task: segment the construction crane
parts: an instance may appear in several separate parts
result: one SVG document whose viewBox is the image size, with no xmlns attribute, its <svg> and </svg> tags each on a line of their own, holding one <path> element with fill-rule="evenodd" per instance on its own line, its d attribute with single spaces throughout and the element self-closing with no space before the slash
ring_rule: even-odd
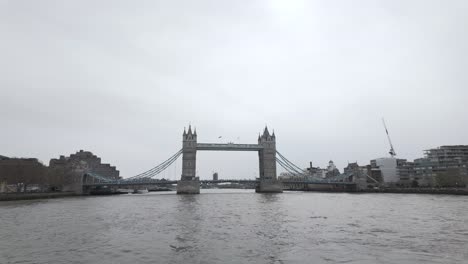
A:
<svg viewBox="0 0 468 264">
<path fill-rule="evenodd" d="M 389 154 L 393 157 L 395 157 L 397 155 L 394 149 L 391 139 L 389 135 L 388 128 L 387 130 L 386 124 L 384 118 L 382 118 L 382 120 L 387 136 L 390 146 L 390 149 Z"/>
</svg>

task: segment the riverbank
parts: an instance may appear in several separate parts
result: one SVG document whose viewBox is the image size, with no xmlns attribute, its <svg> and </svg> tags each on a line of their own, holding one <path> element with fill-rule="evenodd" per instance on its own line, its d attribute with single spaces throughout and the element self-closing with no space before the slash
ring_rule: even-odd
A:
<svg viewBox="0 0 468 264">
<path fill-rule="evenodd" d="M 55 192 L 51 193 L 4 193 L 0 194 L 0 201 L 8 201 L 23 200 L 44 199 L 58 198 L 74 196 L 78 196 L 78 195 L 72 192 Z"/>
<path fill-rule="evenodd" d="M 285 191 L 295 191 L 316 192 L 320 192 L 343 193 L 389 193 L 412 194 L 437 194 L 460 195 L 468 195 L 468 189 L 444 188 L 439 188 L 441 189 L 436 188 L 430 189 L 432 188 L 390 188 L 370 189 L 366 189 L 358 191 L 346 190 L 342 189 L 324 188 L 309 188 L 307 189 L 301 188 L 297 189 L 285 189 Z"/>
<path fill-rule="evenodd" d="M 461 195 L 468 195 L 468 189 L 464 188 L 465 189 L 449 188 L 396 188 L 384 188 L 380 189 L 367 189 L 361 192 L 372 193 L 399 193 L 420 194 L 440 194 Z"/>
</svg>

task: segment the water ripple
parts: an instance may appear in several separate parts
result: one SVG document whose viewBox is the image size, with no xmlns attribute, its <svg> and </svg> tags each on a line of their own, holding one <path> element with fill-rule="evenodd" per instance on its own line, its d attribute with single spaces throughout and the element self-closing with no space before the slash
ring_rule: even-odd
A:
<svg viewBox="0 0 468 264">
<path fill-rule="evenodd" d="M 0 263 L 468 263 L 468 215 L 466 211 L 467 197 L 459 196 L 404 195 L 384 194 L 338 194 L 291 192 L 270 195 L 256 194 L 251 191 L 203 190 L 204 194 L 178 196 L 172 193 L 163 193 L 106 197 L 81 197 L 62 199 L 31 201 L 20 201 L 0 203 Z"/>
</svg>

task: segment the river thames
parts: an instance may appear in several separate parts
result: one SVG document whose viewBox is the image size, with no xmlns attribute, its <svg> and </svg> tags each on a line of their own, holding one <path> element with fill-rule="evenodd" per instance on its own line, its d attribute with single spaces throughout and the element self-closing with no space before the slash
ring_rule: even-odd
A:
<svg viewBox="0 0 468 264">
<path fill-rule="evenodd" d="M 257 194 L 252 190 L 203 190 L 201 195 L 177 195 L 171 192 L 109 196 L 94 196 L 28 201 L 0 202 L 0 263 L 468 263 L 468 196 L 397 194 L 366 194 L 291 192 L 280 194 Z"/>
</svg>

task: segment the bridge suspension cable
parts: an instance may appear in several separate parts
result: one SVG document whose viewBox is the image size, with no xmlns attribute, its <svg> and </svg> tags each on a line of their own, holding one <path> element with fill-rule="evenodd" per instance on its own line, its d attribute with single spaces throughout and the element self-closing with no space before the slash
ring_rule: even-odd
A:
<svg viewBox="0 0 468 264">
<path fill-rule="evenodd" d="M 298 167 L 293 165 L 292 166 L 291 162 L 286 161 L 286 159 L 280 153 L 276 159 L 277 163 L 283 168 L 290 174 L 294 176 L 304 176 L 308 173 L 304 173 L 304 171 L 296 168 Z"/>
<path fill-rule="evenodd" d="M 277 151 L 275 152 L 279 155 L 276 159 L 276 160 L 280 166 L 286 170 L 291 175 L 296 177 L 307 178 L 310 180 L 318 181 L 322 181 L 324 180 L 320 178 L 314 177 L 308 172 L 302 169 L 290 161 L 280 153 Z"/>
<path fill-rule="evenodd" d="M 279 152 L 277 150 L 276 152 L 280 158 L 281 158 L 284 163 L 288 165 L 289 169 L 290 168 L 297 173 L 304 174 L 308 174 L 308 172 L 302 169 L 301 168 L 290 161 Z"/>
<path fill-rule="evenodd" d="M 103 183 L 109 183 L 116 182 L 124 184 L 129 183 L 131 184 L 137 182 L 141 183 L 142 182 L 150 182 L 155 181 L 154 177 L 164 171 L 170 166 L 182 155 L 183 152 L 182 149 L 176 153 L 166 160 L 160 164 L 146 171 L 134 176 L 124 179 L 117 180 L 113 179 L 107 178 L 96 173 L 90 172 L 86 174 Z"/>
<path fill-rule="evenodd" d="M 281 167 L 283 168 L 289 173 L 293 175 L 297 175 L 300 174 L 296 171 L 295 171 L 280 159 L 278 158 L 276 158 L 276 160 Z"/>
<path fill-rule="evenodd" d="M 182 149 L 176 153 L 168 159 L 155 167 L 149 170 L 134 176 L 133 176 L 127 179 L 130 180 L 146 178 L 151 178 L 157 175 L 163 171 L 171 165 L 180 157 L 182 153 Z"/>
</svg>

